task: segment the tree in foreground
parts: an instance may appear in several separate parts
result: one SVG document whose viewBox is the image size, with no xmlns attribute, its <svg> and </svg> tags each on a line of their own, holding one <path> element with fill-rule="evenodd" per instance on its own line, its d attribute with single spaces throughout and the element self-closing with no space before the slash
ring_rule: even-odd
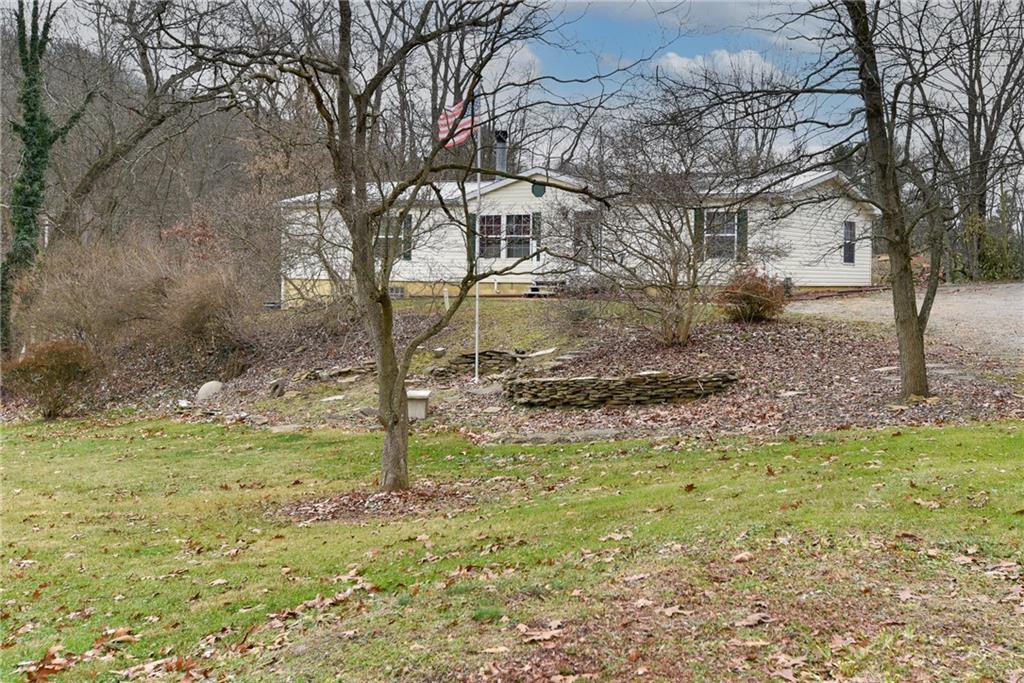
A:
<svg viewBox="0 0 1024 683">
<path fill-rule="evenodd" d="M 855 171 L 854 182 L 881 213 L 874 236 L 883 243 L 890 259 L 893 312 L 898 343 L 902 396 L 929 395 L 924 336 L 939 283 L 944 249 L 949 233 L 978 212 L 977 190 L 963 191 L 963 187 L 977 187 L 979 169 L 948 162 L 957 156 L 963 117 L 959 105 L 966 93 L 952 76 L 951 64 L 966 50 L 982 50 L 981 63 L 1000 63 L 1016 74 L 1016 54 L 1024 38 L 1024 33 L 1005 32 L 1003 41 L 978 41 L 972 32 L 940 32 L 944 39 L 934 41 L 936 17 L 957 22 L 962 2 L 945 2 L 911 5 L 881 1 L 826 0 L 781 16 L 780 34 L 789 33 L 815 46 L 816 50 L 799 58 L 792 70 L 761 86 L 726 78 L 709 70 L 695 77 L 679 78 L 676 86 L 704 98 L 706 111 L 742 113 L 727 119 L 730 126 L 750 125 L 744 111 L 768 111 L 781 100 L 796 114 L 784 127 L 792 151 L 750 178 L 765 191 L 788 176 L 837 164 Z M 997 178 L 1021 166 L 1006 144 L 1001 155 L 987 160 L 985 178 Z M 920 301 L 913 266 L 915 255 L 928 252 L 931 272 Z M 860 169 L 851 161 L 863 159 Z"/>
<path fill-rule="evenodd" d="M 536 259 L 541 249 L 538 239 L 497 268 L 477 256 L 474 230 L 474 178 L 479 169 L 471 142 L 452 150 L 460 126 L 439 132 L 438 116 L 459 101 L 458 120 L 506 126 L 533 110 L 547 109 L 550 122 L 531 130 L 534 142 L 577 135 L 587 114 L 609 98 L 609 92 L 571 102 L 544 89 L 545 80 L 517 66 L 530 39 L 543 41 L 558 23 L 545 9 L 522 0 L 355 3 L 282 5 L 268 1 L 213 6 L 167 2 L 161 20 L 181 56 L 197 57 L 250 81 L 262 81 L 301 91 L 316 112 L 318 142 L 327 152 L 333 189 L 323 195 L 341 223 L 341 234 L 323 232 L 328 265 L 352 280 L 355 300 L 375 350 L 378 382 L 378 418 L 385 432 L 379 486 L 388 491 L 408 488 L 408 412 L 405 381 L 416 348 L 445 328 L 478 281 Z M 421 219 L 416 207 L 428 202 L 465 236 L 466 266 L 456 279 L 448 308 L 436 314 L 404 342 L 396 332 L 395 308 L 390 287 L 394 267 L 411 245 L 428 243 L 435 223 Z M 244 92 L 238 92 L 240 106 L 245 107 Z M 532 89 L 544 97 L 529 98 Z"/>
</svg>

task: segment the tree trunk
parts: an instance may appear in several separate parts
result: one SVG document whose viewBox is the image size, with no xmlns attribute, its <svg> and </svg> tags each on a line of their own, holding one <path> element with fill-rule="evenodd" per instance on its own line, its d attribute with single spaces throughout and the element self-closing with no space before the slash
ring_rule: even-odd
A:
<svg viewBox="0 0 1024 683">
<path fill-rule="evenodd" d="M 912 231 L 907 225 L 901 197 L 901 181 L 897 173 L 898 157 L 895 151 L 886 114 L 887 106 L 881 71 L 878 64 L 872 30 L 873 23 L 864 0 L 844 0 L 859 66 L 858 77 L 864 108 L 868 156 L 874 167 L 875 194 L 882 212 L 881 218 L 883 233 L 888 245 L 891 271 L 894 315 L 898 341 L 902 397 L 928 396 L 928 387 L 924 345 L 924 325 L 918 315 L 912 263 Z"/>
<path fill-rule="evenodd" d="M 408 461 L 408 436 L 409 418 L 404 376 L 399 365 L 390 331 L 391 307 L 383 305 L 374 324 L 382 324 L 382 328 L 374 337 L 377 353 L 378 383 L 378 418 L 385 432 L 385 436 L 381 459 L 380 487 L 382 491 L 395 491 L 409 488 Z"/>
<path fill-rule="evenodd" d="M 408 464 L 407 460 L 408 448 L 408 415 L 403 403 L 403 409 L 400 415 L 394 415 L 394 419 L 385 426 L 385 436 L 381 462 L 380 487 L 382 491 L 395 491 L 407 489 L 409 485 Z"/>
<path fill-rule="evenodd" d="M 891 245 L 892 288 L 893 306 L 898 343 L 901 386 L 901 395 L 905 398 L 912 396 L 929 396 L 924 341 L 924 328 L 919 319 L 916 301 L 916 292 L 911 262 L 909 245 L 903 242 Z"/>
</svg>

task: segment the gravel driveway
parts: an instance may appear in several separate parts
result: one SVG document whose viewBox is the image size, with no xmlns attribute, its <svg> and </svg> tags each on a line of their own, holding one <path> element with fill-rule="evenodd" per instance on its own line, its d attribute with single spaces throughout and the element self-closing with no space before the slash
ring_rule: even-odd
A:
<svg viewBox="0 0 1024 683">
<path fill-rule="evenodd" d="M 927 334 L 931 338 L 938 338 L 986 356 L 1009 360 L 1024 367 L 1024 283 L 1002 283 L 995 284 L 947 285 L 940 287 L 930 318 Z M 796 302 L 787 307 L 788 311 L 844 319 L 892 324 L 891 292 L 883 291 L 868 295 L 836 297 Z"/>
</svg>

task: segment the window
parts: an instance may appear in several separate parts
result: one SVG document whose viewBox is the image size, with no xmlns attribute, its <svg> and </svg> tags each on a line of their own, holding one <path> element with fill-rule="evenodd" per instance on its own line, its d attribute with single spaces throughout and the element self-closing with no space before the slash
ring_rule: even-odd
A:
<svg viewBox="0 0 1024 683">
<path fill-rule="evenodd" d="M 374 254 L 376 258 L 382 260 L 386 259 L 391 260 L 399 258 L 410 261 L 412 254 L 412 215 L 406 215 L 401 223 L 393 216 L 385 216 L 375 221 L 377 225 L 377 234 L 374 240 Z"/>
<path fill-rule="evenodd" d="M 573 219 L 573 253 L 581 261 L 587 263 L 593 263 L 598 256 L 601 245 L 601 220 L 599 211 L 590 210 L 575 212 Z"/>
<path fill-rule="evenodd" d="M 502 232 L 502 216 L 498 215 L 484 215 L 479 217 L 479 256 L 482 258 L 499 258 L 501 254 Z"/>
<path fill-rule="evenodd" d="M 530 213 L 520 215 L 484 215 L 479 217 L 479 258 L 495 259 L 500 258 L 519 259 L 528 257 L 532 252 L 540 237 L 534 234 L 534 219 Z"/>
<path fill-rule="evenodd" d="M 844 222 L 842 250 L 843 262 L 847 264 L 855 264 L 856 233 L 856 226 L 854 222 L 850 221 Z"/>
<path fill-rule="evenodd" d="M 521 258 L 528 257 L 531 252 L 531 215 L 510 215 L 505 217 L 506 223 L 506 258 Z"/>
<path fill-rule="evenodd" d="M 724 211 L 707 211 L 706 215 L 704 233 L 706 258 L 736 259 L 737 217 L 736 212 Z"/>
</svg>

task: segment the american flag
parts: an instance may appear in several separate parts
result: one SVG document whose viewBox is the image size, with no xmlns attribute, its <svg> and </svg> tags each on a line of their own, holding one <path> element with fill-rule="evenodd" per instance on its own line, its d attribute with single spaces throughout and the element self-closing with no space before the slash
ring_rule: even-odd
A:
<svg viewBox="0 0 1024 683">
<path fill-rule="evenodd" d="M 473 97 L 461 100 L 442 112 L 438 121 L 439 139 L 445 140 L 454 127 L 454 133 L 449 141 L 445 145 L 446 149 L 460 145 L 470 138 L 475 130 L 479 125 L 479 111 L 476 105 L 477 97 Z"/>
</svg>

